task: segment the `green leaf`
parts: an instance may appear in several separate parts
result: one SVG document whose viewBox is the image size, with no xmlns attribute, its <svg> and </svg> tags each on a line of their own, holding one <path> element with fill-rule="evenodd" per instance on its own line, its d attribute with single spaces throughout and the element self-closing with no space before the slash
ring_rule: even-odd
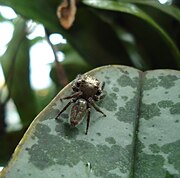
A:
<svg viewBox="0 0 180 178">
<path fill-rule="evenodd" d="M 24 134 L 25 130 L 26 129 L 22 129 L 22 130 L 11 132 L 9 132 L 5 134 L 1 134 L 0 141 L 0 149 L 1 147 L 0 156 L 0 166 L 4 166 L 8 164 L 6 163 L 11 159 L 11 155 L 12 155 L 18 143 L 21 139 Z"/>
<path fill-rule="evenodd" d="M 136 161 L 135 168 L 135 177 L 165 177 L 169 174 L 169 177 L 180 177 L 180 161 L 179 163 L 180 155 L 179 149 L 180 145 L 180 128 L 179 130 L 180 122 L 180 90 L 179 92 L 180 84 L 180 72 L 171 70 L 156 70 L 154 71 L 149 71 L 143 76 L 142 97 L 140 105 L 140 111 L 138 131 L 139 131 L 137 138 L 136 151 L 135 157 Z"/>
<path fill-rule="evenodd" d="M 176 7 L 172 5 L 161 4 L 156 0 L 147 0 L 149 1 L 145 0 L 146 1 L 142 0 L 121 0 L 121 2 L 132 3 L 143 5 L 148 6 L 150 6 L 159 10 L 169 15 L 179 21 L 180 21 L 180 10 Z"/>
<path fill-rule="evenodd" d="M 4 22 L 6 20 L 0 13 L 0 22 Z"/>
<path fill-rule="evenodd" d="M 15 0 L 0 0 L 0 4 L 7 5 L 15 9 L 19 13 L 24 16 L 32 19 L 41 23 L 51 32 L 56 32 L 62 33 L 75 50 L 76 49 L 79 53 L 86 61 L 93 66 L 97 66 L 112 63 L 110 64 L 116 63 L 120 63 L 126 65 L 133 65 L 124 47 L 118 39 L 115 33 L 110 25 L 106 23 L 101 20 L 94 14 L 88 9 L 83 7 L 78 9 L 76 16 L 76 20 L 71 29 L 67 31 L 62 28 L 59 23 L 56 13 L 57 8 L 60 2 L 59 1 L 43 0 L 38 1 L 32 0 L 27 2 L 19 0 L 13 1 Z M 111 48 L 112 44 L 114 45 L 114 48 Z M 86 22 L 88 18 L 88 23 Z"/>
<path fill-rule="evenodd" d="M 150 16 L 142 10 L 135 5 L 134 4 L 117 1 L 113 1 L 109 0 L 110 1 L 91 0 L 83 0 L 83 3 L 89 6 L 101 9 L 108 10 L 117 11 L 125 13 L 130 14 L 139 18 L 145 21 L 150 24 L 153 28 L 157 30 L 163 38 L 171 50 L 173 55 L 174 55 L 177 65 L 180 67 L 180 52 L 176 45 L 171 38 Z"/>
<path fill-rule="evenodd" d="M 102 10 L 96 10 L 93 8 L 89 8 L 89 6 L 84 6 L 81 2 L 78 8 L 75 21 L 71 29 L 65 30 L 60 26 L 55 13 L 60 2 L 56 0 L 55 1 L 47 0 L 46 1 L 42 0 L 37 1 L 33 0 L 26 2 L 19 0 L 0 0 L 0 4 L 11 6 L 18 13 L 28 18 L 30 18 L 41 23 L 51 32 L 58 32 L 64 35 L 65 37 L 72 46 L 81 56 L 85 60 L 92 66 L 98 66 L 106 64 L 122 64 L 131 66 L 132 65 L 141 69 L 142 64 L 146 66 L 142 69 L 165 68 L 173 68 L 179 69 L 180 58 L 179 51 L 173 41 L 165 31 L 166 28 L 162 29 L 156 19 L 153 20 L 146 11 L 141 10 L 143 6 L 150 7 L 147 5 L 142 5 L 142 3 L 135 3 L 137 4 L 122 2 L 113 2 L 121 4 L 119 5 L 120 11 L 118 10 L 114 14 L 114 10 L 110 11 L 103 11 L 104 8 L 99 8 Z M 128 45 L 121 39 L 120 39 L 111 23 L 107 23 L 107 15 L 114 20 L 116 19 L 116 25 L 121 25 L 127 33 L 131 33 L 137 43 L 134 48 L 132 44 Z M 173 31 L 173 36 L 176 40 L 178 32 L 176 32 L 177 28 L 172 27 L 172 24 L 170 20 L 168 27 L 171 26 Z M 103 13 L 106 13 L 106 20 L 102 20 Z M 113 1 L 96 1 L 93 2 L 106 2 L 108 3 Z M 134 58 L 138 59 L 138 61 L 134 63 Z M 168 31 L 171 37 L 172 33 Z M 124 13 L 118 13 L 124 11 Z M 141 60 L 142 57 L 143 63 Z"/>
<path fill-rule="evenodd" d="M 59 121 L 54 120 L 60 110 L 66 105 L 68 101 L 61 102 L 60 98 L 70 95 L 72 93 L 71 84 L 67 85 L 35 119 L 19 144 L 8 166 L 2 171 L 1 178 L 27 177 L 30 176 L 35 178 L 42 177 L 71 177 L 76 178 L 101 177 L 105 178 L 132 177 L 138 178 L 151 177 L 166 177 L 171 176 L 178 177 L 180 170 L 180 157 L 179 153 L 180 139 L 180 132 L 179 128 L 180 120 L 179 103 L 180 94 L 179 90 L 180 84 L 180 72 L 173 70 L 157 70 L 144 72 L 125 66 L 110 66 L 110 65 L 95 69 L 89 72 L 88 75 L 95 76 L 101 81 L 106 83 L 104 90 L 106 94 L 105 98 L 97 103 L 97 104 L 108 117 L 104 117 L 93 109 L 91 111 L 91 118 L 89 130 L 87 135 L 84 134 L 86 123 L 86 119 L 78 126 L 74 128 L 70 127 L 67 119 L 71 108 L 69 107 L 62 115 Z"/>
<path fill-rule="evenodd" d="M 33 118 L 37 115 L 36 104 L 33 92 L 30 85 L 29 60 L 29 42 L 26 38 L 26 21 L 21 18 L 17 18 L 15 24 L 15 29 L 14 31 L 12 40 L 9 42 L 8 47 L 4 55 L 0 59 L 7 84 L 9 93 L 11 98 L 12 98 L 16 106 L 22 122 L 23 126 L 26 127 L 30 124 Z"/>
</svg>

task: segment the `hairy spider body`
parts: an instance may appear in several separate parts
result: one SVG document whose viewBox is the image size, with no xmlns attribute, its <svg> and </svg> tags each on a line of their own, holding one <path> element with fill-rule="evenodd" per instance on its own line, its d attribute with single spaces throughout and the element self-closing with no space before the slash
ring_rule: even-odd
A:
<svg viewBox="0 0 180 178">
<path fill-rule="evenodd" d="M 72 107 L 69 119 L 70 123 L 70 125 L 75 127 L 76 125 L 80 124 L 82 120 L 86 113 L 88 107 L 87 104 L 86 100 L 82 99 L 78 99 L 74 104 Z"/>
<path fill-rule="evenodd" d="M 74 127 L 80 124 L 84 118 L 87 112 L 87 123 L 86 130 L 85 134 L 87 134 L 89 126 L 90 116 L 90 111 L 91 107 L 94 107 L 95 110 L 103 114 L 104 118 L 106 115 L 96 106 L 95 102 L 103 98 L 104 95 L 103 92 L 104 87 L 105 83 L 100 81 L 94 77 L 87 75 L 78 75 L 72 84 L 72 86 L 73 94 L 64 98 L 60 98 L 62 99 L 60 100 L 71 99 L 59 113 L 56 117 L 56 119 L 72 104 L 73 104 L 69 117 L 69 124 L 73 127 Z"/>
</svg>

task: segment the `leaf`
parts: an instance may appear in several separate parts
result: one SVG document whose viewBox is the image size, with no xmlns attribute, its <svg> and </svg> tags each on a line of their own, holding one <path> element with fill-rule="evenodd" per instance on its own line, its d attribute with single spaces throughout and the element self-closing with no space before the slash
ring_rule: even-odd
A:
<svg viewBox="0 0 180 178">
<path fill-rule="evenodd" d="M 58 32 L 64 35 L 65 37 L 75 50 L 77 50 L 82 57 L 92 66 L 98 66 L 106 64 L 110 64 L 119 63 L 126 65 L 133 65 L 128 55 L 126 50 L 122 44 L 117 38 L 117 36 L 110 25 L 104 22 L 100 19 L 93 13 L 87 8 L 83 7 L 79 8 L 76 15 L 76 19 L 73 25 L 73 27 L 68 30 L 63 29 L 59 24 L 56 16 L 56 12 L 59 2 L 57 1 L 46 0 L 46 1 L 42 0 L 38 1 L 32 0 L 27 2 L 19 0 L 13 1 L 15 0 L 0 0 L 0 4 L 8 5 L 16 10 L 20 14 L 28 18 L 30 18 L 40 22 L 48 29 L 52 32 Z M 114 47 L 112 49 L 112 43 Z M 88 18 L 88 23 L 86 22 Z"/>
<path fill-rule="evenodd" d="M 11 132 L 9 132 L 5 134 L 1 134 L 0 141 L 0 149 L 1 147 L 0 156 L 0 166 L 6 166 L 8 161 L 11 159 L 11 155 L 12 155 L 18 143 L 21 139 L 25 131 L 25 129 L 22 129 L 22 130 Z"/>
<path fill-rule="evenodd" d="M 180 145 L 180 105 L 180 72 L 172 70 L 156 70 L 152 71 L 149 71 L 143 76 L 142 81 L 143 82 L 142 89 L 142 97 L 140 105 L 140 112 L 138 128 L 139 133 L 138 134 L 136 142 L 136 152 L 135 157 L 136 163 L 134 168 L 135 172 L 135 177 L 165 177 L 169 174 L 169 177 L 179 177 L 180 173 L 180 153 L 179 149 Z"/>
<path fill-rule="evenodd" d="M 153 28 L 157 30 L 163 38 L 171 50 L 173 55 L 174 55 L 178 67 L 180 67 L 180 52 L 176 45 L 171 38 L 156 22 L 147 14 L 142 10 L 135 5 L 134 4 L 117 1 L 113 1 L 109 0 L 110 1 L 91 0 L 83 0 L 83 3 L 92 7 L 108 10 L 117 11 L 125 13 L 130 14 L 139 18 L 145 21 L 150 24 Z"/>
<path fill-rule="evenodd" d="M 37 1 L 33 0 L 27 2 L 19 0 L 0 0 L 1 4 L 10 6 L 16 10 L 16 12 L 28 18 L 30 18 L 43 24 L 49 31 L 63 34 L 63 35 L 77 52 L 92 66 L 98 66 L 108 64 L 120 64 L 138 67 L 142 70 L 141 66 L 145 64 L 143 70 L 147 69 L 162 68 L 168 68 L 179 69 L 179 51 L 172 39 L 172 35 L 171 31 L 167 36 L 166 28 L 162 29 L 156 19 L 149 16 L 147 12 L 141 10 L 145 5 L 138 4 L 136 5 L 131 3 L 119 2 L 124 10 L 129 8 L 129 11 L 133 10 L 134 6 L 137 12 L 143 12 L 140 15 L 146 14 L 147 19 L 139 17 L 135 14 L 123 13 L 119 13 L 120 11 L 103 11 L 103 7 L 97 10 L 88 6 L 84 6 L 81 2 L 77 9 L 76 19 L 72 27 L 68 30 L 63 29 L 59 24 L 56 15 L 56 11 L 60 1 L 42 0 Z M 131 33 L 136 43 L 135 47 L 129 46 L 122 40 L 118 38 L 118 36 L 112 24 L 107 22 L 107 16 L 117 20 L 118 25 L 121 25 L 127 33 Z M 170 21 L 169 25 L 172 27 L 174 39 L 178 39 L 178 28 L 175 28 Z M 134 62 L 134 58 L 138 59 L 142 58 L 143 62 L 140 61 Z M 134 53 L 136 48 L 138 54 Z M 102 13 L 106 14 L 105 19 Z M 158 14 L 161 11 L 157 10 Z M 109 1 L 102 1 L 103 3 Z M 166 24 L 166 17 L 164 22 Z M 146 7 L 150 7 L 147 4 Z M 97 0 L 93 2 L 98 2 Z M 171 38 L 168 36 L 171 35 Z"/>
<path fill-rule="evenodd" d="M 1 178 L 26 177 L 30 176 L 35 177 L 71 177 L 76 178 L 101 177 L 105 178 L 126 177 L 156 177 L 179 176 L 180 166 L 180 157 L 179 153 L 180 135 L 179 125 L 180 121 L 179 103 L 180 72 L 173 70 L 157 70 L 145 72 L 144 73 L 133 68 L 122 66 L 110 66 L 110 65 L 91 70 L 88 74 L 96 77 L 100 80 L 106 83 L 104 90 L 106 93 L 106 98 L 97 103 L 107 116 L 105 119 L 101 114 L 92 109 L 91 114 L 90 128 L 87 135 L 84 134 L 86 123 L 85 119 L 77 128 L 70 128 L 67 120 L 70 107 L 62 115 L 61 120 L 58 122 L 54 119 L 67 101 L 60 102 L 60 98 L 67 96 L 72 93 L 71 84 L 67 85 L 35 119 L 19 144 L 8 166 L 2 171 Z"/>
<path fill-rule="evenodd" d="M 180 14 L 180 10 L 174 6 L 172 5 L 176 3 L 174 1 L 173 4 L 170 5 L 166 4 L 161 4 L 157 1 L 159 0 L 146 1 L 138 0 L 132 0 L 132 3 L 134 3 L 141 9 L 154 19 L 158 25 L 165 30 L 169 35 L 177 46 L 178 48 L 179 46 L 179 41 L 178 43 L 179 36 L 178 38 L 179 32 L 179 28 Z M 131 2 L 131 0 L 127 0 L 126 2 Z M 146 40 L 147 39 L 149 38 L 145 36 Z M 157 45 L 158 47 L 158 44 Z"/>
<path fill-rule="evenodd" d="M 161 4 L 156 0 L 147 0 L 149 1 L 145 0 L 147 1 L 141 0 L 121 0 L 121 2 L 132 3 L 143 5 L 147 6 L 151 6 L 169 15 L 179 21 L 180 21 L 180 10 L 175 6 L 171 5 Z"/>
<path fill-rule="evenodd" d="M 9 42 L 8 47 L 4 55 L 0 59 L 5 77 L 10 95 L 10 96 L 13 100 L 16 106 L 22 122 L 23 126 L 26 127 L 30 124 L 33 118 L 37 115 L 36 104 L 33 92 L 30 85 L 29 62 L 29 44 L 27 39 L 26 38 L 26 22 L 21 18 L 17 19 L 16 20 L 15 25 L 15 29 L 14 31 L 12 40 Z"/>
</svg>

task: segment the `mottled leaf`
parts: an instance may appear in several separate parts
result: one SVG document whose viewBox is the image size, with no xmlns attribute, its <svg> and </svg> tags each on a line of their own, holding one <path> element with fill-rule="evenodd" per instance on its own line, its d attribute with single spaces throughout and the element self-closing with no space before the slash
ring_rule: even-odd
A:
<svg viewBox="0 0 180 178">
<path fill-rule="evenodd" d="M 106 113 L 107 117 L 104 117 L 93 109 L 91 111 L 91 116 L 90 127 L 87 135 L 85 135 L 86 119 L 77 128 L 71 128 L 68 123 L 68 117 L 71 107 L 66 110 L 59 121 L 55 121 L 55 118 L 67 101 L 60 102 L 60 98 L 72 94 L 71 84 L 67 85 L 36 118 L 31 125 L 17 148 L 10 163 L 2 172 L 1 178 L 12 178 L 16 175 L 18 177 L 63 177 L 86 178 L 90 177 L 95 178 L 99 177 L 108 178 L 131 177 L 165 177 L 170 175 L 178 177 L 180 169 L 180 156 L 178 147 L 180 142 L 180 132 L 179 128 L 180 120 L 179 103 L 180 93 L 179 89 L 180 85 L 180 72 L 171 70 L 159 70 L 149 71 L 144 73 L 133 68 L 122 66 L 105 66 L 93 70 L 87 73 L 96 77 L 100 80 L 106 83 L 104 90 L 106 94 L 105 98 L 96 104 Z"/>
</svg>

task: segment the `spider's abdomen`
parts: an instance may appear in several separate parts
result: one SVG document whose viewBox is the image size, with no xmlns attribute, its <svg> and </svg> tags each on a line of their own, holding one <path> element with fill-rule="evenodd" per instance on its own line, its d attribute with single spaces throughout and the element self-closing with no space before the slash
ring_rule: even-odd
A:
<svg viewBox="0 0 180 178">
<path fill-rule="evenodd" d="M 87 104 L 86 100 L 82 99 L 78 99 L 72 107 L 71 112 L 69 118 L 70 125 L 74 127 L 79 124 L 80 124 L 83 119 L 85 114 L 86 114 L 87 108 Z"/>
</svg>

